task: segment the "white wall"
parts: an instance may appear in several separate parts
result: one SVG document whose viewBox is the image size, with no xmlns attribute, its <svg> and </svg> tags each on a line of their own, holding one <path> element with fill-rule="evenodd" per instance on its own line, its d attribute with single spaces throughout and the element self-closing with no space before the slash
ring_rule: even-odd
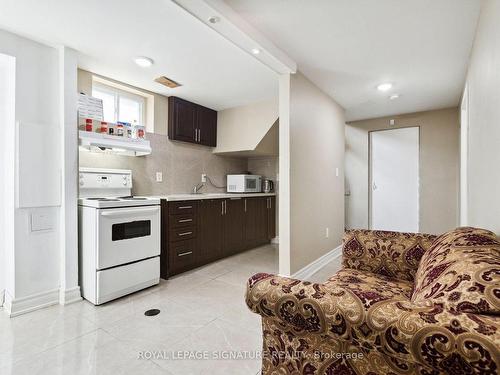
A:
<svg viewBox="0 0 500 375">
<path fill-rule="evenodd" d="M 12 206 L 13 218 L 13 226 L 11 243 L 12 247 L 7 248 L 7 256 L 12 262 L 8 276 L 5 301 L 7 309 L 16 314 L 47 304 L 57 303 L 59 299 L 61 246 L 61 239 L 65 237 L 60 228 L 60 205 L 48 207 L 39 204 L 35 201 L 28 207 L 21 208 Z M 0 31 L 0 53 L 15 57 L 16 63 L 15 90 L 15 122 L 21 124 L 34 124 L 48 128 L 55 125 L 53 136 L 62 140 L 56 143 L 60 148 L 57 153 L 50 153 L 50 157 L 42 165 L 55 167 L 60 170 L 60 176 L 65 177 L 61 168 L 61 155 L 64 145 L 62 138 L 64 133 L 60 126 L 61 120 L 60 51 L 4 31 Z M 52 224 L 52 229 L 32 233 L 30 223 L 32 214 L 42 214 L 47 216 Z M 30 150 L 22 147 L 14 149 L 14 145 L 23 145 L 28 139 L 21 135 L 19 139 L 9 136 L 8 145 L 14 151 L 23 154 L 16 154 L 16 160 L 30 160 Z M 6 178 L 8 184 L 16 180 L 15 197 L 9 202 L 16 202 L 19 189 L 17 185 L 19 166 L 14 161 L 8 166 L 15 170 L 15 174 Z M 42 178 L 35 183 L 42 188 L 61 185 L 63 181 L 58 177 L 56 181 Z M 14 123 L 5 124 L 4 134 L 15 134 Z M 75 181 L 77 175 L 73 170 Z M 78 249 L 70 249 L 74 253 Z M 77 91 L 75 85 L 72 91 Z"/>
<path fill-rule="evenodd" d="M 278 118 L 278 113 L 279 109 L 278 100 L 274 99 L 259 102 L 244 106 L 236 107 L 224 110 L 218 112 L 217 137 L 217 146 L 213 151 L 217 153 L 236 152 L 254 150 L 276 121 Z"/>
<path fill-rule="evenodd" d="M 301 74 L 301 73 L 289 76 L 289 83 L 282 79 L 282 89 L 280 88 L 280 247 L 283 246 L 282 230 L 283 224 L 283 217 L 289 209 L 289 273 L 293 274 L 340 245 L 344 230 L 344 136 L 345 129 L 344 110 L 337 103 Z M 286 96 L 281 94 L 289 87 L 289 114 L 288 127 L 289 135 L 283 136 L 282 126 L 286 128 L 286 120 L 282 115 L 282 101 Z M 286 273 L 286 268 L 281 265 L 282 250 L 280 248 L 280 273 Z M 289 157 L 289 165 L 284 165 L 281 159 Z M 289 199 L 282 193 L 289 189 Z M 327 227 L 330 235 L 326 237 Z M 338 167 L 338 176 L 335 175 Z"/>
<path fill-rule="evenodd" d="M 419 231 L 429 233 L 440 233 L 450 230 L 458 225 L 459 152 L 459 112 L 457 107 L 447 109 L 423 112 L 351 122 L 346 125 L 346 190 L 350 193 L 346 197 L 346 227 L 350 229 L 355 228 L 368 228 L 369 186 L 369 131 L 415 126 L 420 127 L 419 192 L 419 217 L 420 227 Z M 396 120 L 394 126 L 389 123 L 390 119 Z"/>
<path fill-rule="evenodd" d="M 13 224 L 14 208 L 13 210 L 14 194 L 14 142 L 15 138 L 13 130 L 14 126 L 15 110 L 15 58 L 5 55 L 0 55 L 0 120 L 4 127 L 3 135 L 0 139 L 0 246 L 0 306 L 3 306 L 5 289 L 8 284 L 13 282 L 13 278 L 11 272 L 13 265 L 13 244 L 12 242 L 14 229 Z"/>
<path fill-rule="evenodd" d="M 488 229 L 493 231 L 500 235 L 500 174 L 500 128 L 499 124 L 500 112 L 500 0 L 487 0 L 483 3 L 467 76 L 467 83 L 469 95 L 469 127 L 468 150 L 468 185 L 467 224 Z"/>
</svg>

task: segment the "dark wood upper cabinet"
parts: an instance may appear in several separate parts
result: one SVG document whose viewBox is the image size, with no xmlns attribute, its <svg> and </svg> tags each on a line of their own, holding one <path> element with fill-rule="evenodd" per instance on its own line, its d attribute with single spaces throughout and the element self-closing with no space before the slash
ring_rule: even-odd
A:
<svg viewBox="0 0 500 375">
<path fill-rule="evenodd" d="M 213 110 L 177 97 L 171 96 L 169 99 L 168 131 L 168 135 L 171 140 L 175 140 L 203 145 L 212 147 L 216 147 L 217 131 L 217 112 Z"/>
</svg>

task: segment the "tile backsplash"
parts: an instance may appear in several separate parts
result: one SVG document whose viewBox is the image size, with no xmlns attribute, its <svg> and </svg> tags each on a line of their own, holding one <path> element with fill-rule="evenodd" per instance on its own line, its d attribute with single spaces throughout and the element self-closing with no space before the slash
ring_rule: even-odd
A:
<svg viewBox="0 0 500 375">
<path fill-rule="evenodd" d="M 212 153 L 212 149 L 191 144 L 171 141 L 164 135 L 148 133 L 146 137 L 150 140 L 153 151 L 151 155 L 139 157 L 120 156 L 109 154 L 95 153 L 84 151 L 79 151 L 79 167 L 115 168 L 132 170 L 133 176 L 133 195 L 160 195 L 184 193 L 189 193 L 195 184 L 200 182 L 202 173 L 206 173 L 216 185 L 225 186 L 226 174 L 241 173 L 248 171 L 248 160 L 243 158 L 221 157 Z M 201 192 L 224 192 L 226 189 L 218 189 L 207 183 Z M 156 182 L 156 172 L 163 172 L 163 182 Z"/>
</svg>

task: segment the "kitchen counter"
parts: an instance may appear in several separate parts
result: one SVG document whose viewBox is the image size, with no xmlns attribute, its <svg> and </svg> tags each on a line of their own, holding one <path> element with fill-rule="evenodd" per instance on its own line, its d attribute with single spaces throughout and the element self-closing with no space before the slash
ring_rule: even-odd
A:
<svg viewBox="0 0 500 375">
<path fill-rule="evenodd" d="M 261 197 L 271 196 L 275 196 L 277 194 L 273 192 L 274 193 L 212 193 L 190 194 L 175 194 L 160 196 L 154 196 L 157 198 L 164 199 L 168 201 L 177 201 L 194 200 L 215 199 L 238 198 Z"/>
</svg>

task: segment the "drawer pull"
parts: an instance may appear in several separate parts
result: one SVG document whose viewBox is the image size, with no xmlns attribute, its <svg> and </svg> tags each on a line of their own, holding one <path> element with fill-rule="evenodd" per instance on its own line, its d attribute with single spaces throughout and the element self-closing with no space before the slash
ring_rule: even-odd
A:
<svg viewBox="0 0 500 375">
<path fill-rule="evenodd" d="M 178 254 L 178 257 L 180 257 L 192 254 L 193 252 L 191 251 L 187 251 L 189 252 L 185 252 Z"/>
<path fill-rule="evenodd" d="M 180 223 L 190 222 L 194 220 L 193 219 L 181 219 L 177 221 Z"/>
<path fill-rule="evenodd" d="M 191 231 L 187 232 L 179 233 L 178 236 L 183 236 L 190 235 L 194 232 Z"/>
<path fill-rule="evenodd" d="M 191 209 L 194 207 L 192 206 L 179 206 L 178 209 Z"/>
</svg>

